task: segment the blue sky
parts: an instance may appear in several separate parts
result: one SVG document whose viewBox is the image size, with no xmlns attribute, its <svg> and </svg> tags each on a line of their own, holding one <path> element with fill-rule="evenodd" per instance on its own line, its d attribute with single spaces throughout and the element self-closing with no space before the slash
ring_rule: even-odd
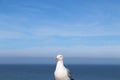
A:
<svg viewBox="0 0 120 80">
<path fill-rule="evenodd" d="M 104 58 L 120 58 L 120 5 L 120 1 L 118 0 L 0 0 L 0 56 L 8 56 L 6 57 L 13 56 L 24 56 L 45 57 L 54 56 L 58 54 L 62 54 L 69 57 L 90 57 L 99 58 L 97 57 Z"/>
</svg>

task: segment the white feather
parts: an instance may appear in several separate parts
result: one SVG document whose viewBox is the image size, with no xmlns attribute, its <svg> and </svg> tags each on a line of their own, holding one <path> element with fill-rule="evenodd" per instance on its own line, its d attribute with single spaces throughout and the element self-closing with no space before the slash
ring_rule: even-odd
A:
<svg viewBox="0 0 120 80">
<path fill-rule="evenodd" d="M 61 55 L 59 55 L 55 58 L 57 58 L 57 63 L 56 68 L 54 73 L 55 77 L 56 80 L 71 80 L 68 74 L 68 72 L 67 67 L 66 69 L 63 63 L 63 56 Z M 62 57 L 61 58 L 61 56 L 62 56 Z"/>
</svg>

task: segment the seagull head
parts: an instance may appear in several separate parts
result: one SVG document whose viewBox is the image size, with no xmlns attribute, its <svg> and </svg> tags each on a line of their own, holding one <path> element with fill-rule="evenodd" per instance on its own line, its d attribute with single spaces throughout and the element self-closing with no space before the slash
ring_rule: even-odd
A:
<svg viewBox="0 0 120 80">
<path fill-rule="evenodd" d="M 63 59 L 63 55 L 57 55 L 56 58 L 57 61 L 62 61 Z"/>
</svg>

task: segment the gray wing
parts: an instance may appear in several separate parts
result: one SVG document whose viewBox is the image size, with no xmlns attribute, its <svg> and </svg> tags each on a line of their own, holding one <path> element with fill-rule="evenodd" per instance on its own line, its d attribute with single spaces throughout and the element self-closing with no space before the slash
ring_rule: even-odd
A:
<svg viewBox="0 0 120 80">
<path fill-rule="evenodd" d="M 68 78 L 69 76 L 70 80 L 74 80 L 72 77 L 70 70 L 67 68 L 66 67 Z"/>
</svg>

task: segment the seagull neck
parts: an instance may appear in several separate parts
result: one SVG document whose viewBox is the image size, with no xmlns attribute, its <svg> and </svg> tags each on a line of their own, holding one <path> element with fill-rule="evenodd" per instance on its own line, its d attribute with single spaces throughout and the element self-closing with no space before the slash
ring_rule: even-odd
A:
<svg viewBox="0 0 120 80">
<path fill-rule="evenodd" d="M 63 60 L 61 60 L 57 62 L 57 64 L 56 68 L 63 67 L 64 67 Z"/>
</svg>

